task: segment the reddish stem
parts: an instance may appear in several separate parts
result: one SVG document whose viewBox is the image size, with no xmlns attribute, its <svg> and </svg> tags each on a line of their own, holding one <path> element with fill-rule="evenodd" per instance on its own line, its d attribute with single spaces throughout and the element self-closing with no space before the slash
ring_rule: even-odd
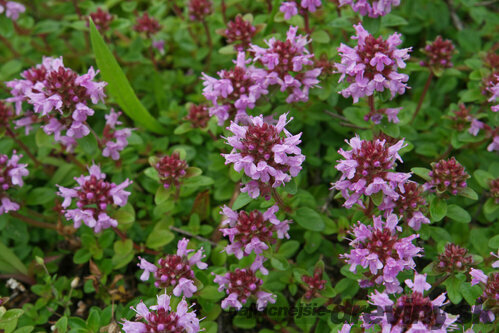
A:
<svg viewBox="0 0 499 333">
<path fill-rule="evenodd" d="M 58 229 L 57 225 L 49 223 L 43 222 L 38 221 L 26 216 L 22 215 L 16 211 L 12 211 L 8 213 L 14 217 L 32 226 L 41 228 L 54 230 L 58 230 Z"/>
<path fill-rule="evenodd" d="M 271 192 L 273 197 L 280 209 L 287 213 L 291 213 L 291 208 L 284 203 L 284 202 L 278 193 L 275 189 L 276 188 L 272 188 Z"/>
<path fill-rule="evenodd" d="M 426 94 L 428 90 L 431 83 L 431 81 L 433 77 L 433 73 L 431 70 L 430 73 L 425 84 L 424 88 L 419 100 L 417 107 L 409 124 L 412 124 L 416 118 L 420 110 Z"/>
<path fill-rule="evenodd" d="M 206 34 L 207 42 L 209 49 L 209 51 L 206 60 L 205 68 L 208 68 L 211 60 L 211 56 L 213 49 L 212 39 L 208 24 L 207 24 L 206 20 L 203 19 L 202 23 Z"/>
<path fill-rule="evenodd" d="M 43 164 L 33 155 L 29 149 L 22 141 L 18 139 L 16 133 L 13 132 L 10 128 L 6 128 L 6 131 L 7 135 L 11 137 L 15 142 L 18 145 L 23 149 L 30 159 L 34 162 L 36 167 L 37 167 Z"/>
</svg>

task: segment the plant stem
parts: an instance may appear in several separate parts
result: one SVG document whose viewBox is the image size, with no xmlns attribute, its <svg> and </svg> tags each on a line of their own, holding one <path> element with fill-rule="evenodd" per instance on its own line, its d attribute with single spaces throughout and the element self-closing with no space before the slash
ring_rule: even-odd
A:
<svg viewBox="0 0 499 333">
<path fill-rule="evenodd" d="M 208 239 L 191 233 L 182 229 L 172 226 L 170 226 L 170 230 L 174 231 L 181 234 L 188 236 L 192 238 L 195 238 L 203 242 L 207 242 L 211 244 L 213 247 L 217 246 L 217 243 Z"/>
<path fill-rule="evenodd" d="M 31 218 L 23 215 L 15 211 L 8 212 L 11 216 L 16 218 L 32 226 L 41 228 L 54 230 L 58 230 L 58 229 L 57 225 L 49 223 L 43 222 L 38 221 Z"/>
<path fill-rule="evenodd" d="M 291 208 L 284 203 L 284 202 L 278 193 L 275 189 L 276 188 L 272 188 L 271 192 L 273 197 L 280 209 L 281 209 L 287 213 L 291 213 Z"/>
<path fill-rule="evenodd" d="M 227 23 L 226 12 L 226 5 L 225 0 L 221 0 L 221 10 L 224 24 L 225 23 Z"/>
<path fill-rule="evenodd" d="M 409 124 L 412 124 L 416 118 L 420 110 L 426 94 L 429 88 L 431 81 L 433 77 L 433 73 L 431 70 L 430 73 L 428 77 L 419 100 L 417 107 Z"/>
<path fill-rule="evenodd" d="M 303 15 L 304 19 L 304 27 L 305 31 L 310 38 L 311 32 L 310 26 L 309 19 L 309 14 L 308 10 L 305 10 Z M 308 44 L 309 46 L 310 52 L 313 53 L 313 48 L 312 41 Z"/>
<path fill-rule="evenodd" d="M 42 164 L 31 152 L 27 146 L 20 140 L 17 137 L 16 133 L 13 132 L 10 128 L 6 128 L 6 132 L 8 136 L 9 136 L 13 139 L 15 143 L 21 147 L 32 161 L 34 162 L 36 167 L 41 166 Z"/>
<path fill-rule="evenodd" d="M 212 39 L 208 24 L 207 24 L 206 20 L 203 19 L 202 23 L 206 34 L 207 42 L 209 50 L 206 60 L 205 68 L 208 68 L 210 64 L 211 58 L 211 56 L 213 49 Z"/>
<path fill-rule="evenodd" d="M 368 97 L 368 103 L 370 108 L 370 112 L 374 115 L 376 112 L 374 97 L 374 95 L 372 95 Z"/>
</svg>

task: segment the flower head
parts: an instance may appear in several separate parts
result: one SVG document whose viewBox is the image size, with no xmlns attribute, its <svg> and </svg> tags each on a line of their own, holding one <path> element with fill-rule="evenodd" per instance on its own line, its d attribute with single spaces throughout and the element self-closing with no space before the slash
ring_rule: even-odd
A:
<svg viewBox="0 0 499 333">
<path fill-rule="evenodd" d="M 376 38 L 367 32 L 360 23 L 353 26 L 358 34 L 351 39 L 357 39 L 357 45 L 353 48 L 342 43 L 338 49 L 341 57 L 341 63 L 337 63 L 336 67 L 341 76 L 338 82 L 342 82 L 345 78 L 350 85 L 345 89 L 340 92 L 344 97 L 352 97 L 354 102 L 358 102 L 359 98 L 373 95 L 375 91 L 381 92 L 386 89 L 390 90 L 392 98 L 397 94 L 403 94 L 408 87 L 406 83 L 409 77 L 405 74 L 398 73 L 397 70 L 406 66 L 404 61 L 408 59 L 411 48 L 399 49 L 397 48 L 402 42 L 400 33 L 395 33 L 385 40 L 381 36 Z"/>
<path fill-rule="evenodd" d="M 232 122 L 228 129 L 235 135 L 227 138 L 227 143 L 233 147 L 231 153 L 227 154 L 223 154 L 226 160 L 225 164 L 234 163 L 234 168 L 237 172 L 244 170 L 245 174 L 253 180 L 259 183 L 274 187 L 278 187 L 290 181 L 291 177 L 295 177 L 301 169 L 301 165 L 305 158 L 298 146 L 300 142 L 301 133 L 297 135 L 292 135 L 285 128 L 286 125 L 292 118 L 288 122 L 287 114 L 283 114 L 276 125 L 272 125 L 264 122 L 262 115 L 255 117 L 249 117 L 249 126 L 242 126 Z M 253 199 L 259 195 L 259 191 L 249 191 L 250 187 L 242 190 L 248 192 Z"/>
<path fill-rule="evenodd" d="M 453 157 L 447 160 L 440 160 L 439 162 L 432 164 L 432 169 L 429 173 L 431 180 L 423 186 L 427 189 L 435 191 L 439 193 L 449 192 L 453 195 L 457 195 L 462 190 L 467 187 L 466 181 L 470 176 L 466 172 L 463 166 Z"/>
<path fill-rule="evenodd" d="M 102 142 L 105 146 L 102 153 L 104 157 L 110 157 L 114 160 L 119 160 L 120 156 L 120 152 L 128 145 L 127 139 L 131 134 L 132 129 L 128 128 L 116 129 L 116 125 L 120 125 L 123 123 L 117 119 L 121 116 L 121 112 L 115 112 L 112 108 L 108 115 L 105 115 L 106 120 L 106 124 L 103 131 L 103 140 Z"/>
<path fill-rule="evenodd" d="M 294 16 L 298 14 L 298 8 L 300 8 L 300 11 L 304 11 L 315 12 L 322 4 L 321 0 L 291 0 L 282 2 L 280 7 L 280 11 L 284 13 L 285 19 L 287 20 Z"/>
<path fill-rule="evenodd" d="M 0 14 L 4 12 L 5 10 L 5 13 L 6 17 L 12 19 L 10 20 L 16 21 L 19 17 L 20 14 L 25 12 L 26 9 L 24 5 L 20 3 L 12 1 L 0 0 Z"/>
<path fill-rule="evenodd" d="M 446 245 L 444 252 L 438 256 L 435 268 L 437 271 L 442 272 L 455 273 L 463 271 L 467 271 L 473 263 L 473 259 L 471 255 L 468 255 L 468 250 L 457 245 L 451 243 Z"/>
<path fill-rule="evenodd" d="M 386 108 L 376 109 L 373 111 L 375 112 L 371 111 L 369 113 L 364 116 L 364 120 L 367 121 L 372 120 L 374 124 L 379 124 L 385 115 L 386 117 L 388 122 L 397 123 L 399 123 L 398 114 L 402 108 L 403 107 L 398 107 L 400 108 Z"/>
<path fill-rule="evenodd" d="M 350 271 L 355 272 L 358 265 L 364 268 L 369 268 L 369 272 L 367 276 L 371 283 L 381 284 L 385 286 L 387 293 L 401 292 L 397 276 L 401 271 L 415 268 L 414 257 L 421 256 L 422 249 L 412 244 L 413 240 L 420 236 L 414 234 L 403 238 L 399 236 L 400 227 L 397 226 L 398 217 L 393 214 L 387 217 L 386 222 L 383 222 L 381 217 L 373 217 L 373 226 L 365 225 L 359 222 L 357 226 L 353 229 L 351 233 L 355 238 L 349 243 L 353 249 L 348 253 L 342 256 L 350 266 Z"/>
<path fill-rule="evenodd" d="M 201 331 L 199 324 L 199 320 L 196 316 L 195 311 L 189 312 L 189 306 L 183 298 L 178 305 L 176 311 L 172 311 L 170 304 L 170 297 L 166 293 L 161 295 L 157 296 L 157 304 L 148 308 L 142 301 L 133 309 L 137 313 L 136 317 L 136 321 L 131 321 L 125 320 L 122 324 L 124 333 L 156 333 L 175 332 L 196 333 Z"/>
<path fill-rule="evenodd" d="M 119 185 L 105 180 L 106 176 L 96 164 L 88 168 L 89 172 L 89 176 L 74 177 L 79 186 L 72 188 L 66 188 L 58 185 L 59 191 L 57 194 L 64 199 L 62 206 L 66 219 L 74 221 L 74 228 L 79 228 L 83 222 L 88 226 L 94 229 L 95 232 L 99 232 L 104 229 L 117 226 L 118 222 L 114 219 L 110 217 L 109 212 L 113 206 L 124 206 L 127 202 L 130 192 L 124 190 L 133 182 L 127 179 Z M 71 204 L 74 198 L 77 205 L 75 209 L 68 209 Z"/>
<path fill-rule="evenodd" d="M 205 20 L 206 17 L 212 13 L 212 2 L 209 0 L 189 0 L 188 6 L 189 12 L 189 18 L 193 21 L 197 21 L 201 22 Z"/>
<path fill-rule="evenodd" d="M 162 25 L 160 24 L 158 20 L 151 16 L 146 12 L 144 13 L 143 13 L 141 17 L 137 18 L 137 20 L 135 26 L 133 27 L 135 31 L 140 32 L 144 32 L 148 38 L 149 38 L 157 33 L 162 29 Z"/>
<path fill-rule="evenodd" d="M 250 52 L 254 54 L 254 61 L 263 65 L 267 72 L 265 79 L 263 83 L 266 88 L 271 85 L 278 85 L 281 91 L 286 91 L 288 95 L 286 102 L 290 103 L 302 101 L 307 101 L 310 88 L 317 86 L 319 82 L 318 77 L 321 72 L 321 68 L 314 68 L 313 55 L 307 50 L 306 45 L 310 42 L 305 36 L 297 35 L 298 27 L 291 26 L 287 33 L 286 40 L 283 41 L 272 38 L 266 41 L 268 48 L 264 48 L 251 44 Z"/>
<path fill-rule="evenodd" d="M 91 130 L 86 126 L 87 117 L 94 115 L 94 110 L 87 106 L 91 103 L 95 104 L 104 99 L 104 88 L 107 83 L 93 81 L 98 72 L 91 67 L 86 75 L 79 75 L 71 69 L 64 67 L 62 57 L 58 58 L 44 58 L 42 63 L 22 73 L 23 79 L 6 82 L 7 87 L 11 89 L 12 97 L 6 100 L 16 104 L 16 114 L 22 114 L 22 103 L 26 102 L 33 107 L 33 113 L 27 112 L 25 122 L 18 122 L 17 126 L 30 126 L 34 122 L 40 122 L 45 133 L 49 135 L 54 135 L 54 139 L 64 145 L 70 151 L 76 144 L 76 139 L 81 138 L 89 134 Z"/>
<path fill-rule="evenodd" d="M 170 155 L 166 155 L 161 158 L 154 164 L 154 168 L 158 171 L 159 176 L 162 183 L 165 188 L 169 188 L 172 184 L 176 187 L 180 186 L 183 177 L 185 177 L 188 166 L 185 160 L 180 159 L 180 154 L 177 152 L 175 152 Z"/>
<path fill-rule="evenodd" d="M 224 236 L 229 237 L 230 244 L 226 246 L 225 251 L 230 254 L 234 254 L 239 259 L 253 252 L 258 255 L 270 247 L 267 245 L 273 243 L 278 239 L 289 238 L 288 232 L 290 220 L 279 221 L 275 215 L 279 208 L 275 205 L 268 209 L 265 213 L 255 210 L 249 213 L 242 211 L 238 213 L 234 212 L 229 207 L 224 206 L 221 213 L 227 217 L 223 220 L 223 224 L 228 224 L 230 228 L 222 228 L 220 230 Z"/>
<path fill-rule="evenodd" d="M 375 311 L 371 314 L 365 314 L 362 319 L 366 328 L 370 328 L 375 323 L 379 324 L 383 332 L 438 332 L 442 333 L 456 329 L 455 323 L 457 317 L 451 316 L 439 308 L 445 304 L 445 294 L 442 294 L 433 300 L 424 296 L 424 292 L 432 286 L 426 282 L 426 275 L 415 274 L 414 280 L 406 280 L 405 283 L 414 291 L 410 294 L 404 294 L 398 297 L 395 301 L 391 300 L 387 294 L 376 291 L 370 295 L 370 303 L 378 307 L 382 311 Z"/>
<path fill-rule="evenodd" d="M 449 68 L 453 66 L 451 59 L 455 51 L 455 48 L 451 40 L 444 40 L 441 36 L 437 36 L 437 38 L 432 42 L 426 45 L 423 51 L 427 58 L 421 62 L 421 66 L 428 67 L 434 72 L 445 68 Z"/>
<path fill-rule="evenodd" d="M 243 51 L 248 48 L 253 38 L 257 31 L 256 27 L 251 24 L 251 22 L 244 20 L 241 15 L 237 15 L 234 20 L 227 23 L 227 27 L 224 32 L 224 36 L 225 36 L 229 44 L 236 43 L 234 47 L 239 51 Z"/>
<path fill-rule="evenodd" d="M 486 82 L 485 90 L 489 97 L 488 101 L 492 103 L 499 101 L 499 73 L 495 73 L 491 75 L 491 76 Z M 491 106 L 491 110 L 494 112 L 498 112 L 499 110 L 499 104 L 498 104 Z"/>
<path fill-rule="evenodd" d="M 401 186 L 395 187 L 395 191 L 398 195 L 398 199 L 394 199 L 389 196 L 385 196 L 383 203 L 378 208 L 383 211 L 392 212 L 404 218 L 408 225 L 415 230 L 419 230 L 422 223 L 423 224 L 429 224 L 430 220 L 422 213 L 427 204 L 422 194 L 424 190 L 422 186 L 412 181 L 408 181 Z"/>
<path fill-rule="evenodd" d="M 20 207 L 18 204 L 10 200 L 6 191 L 16 186 L 21 188 L 24 184 L 23 177 L 26 177 L 29 173 L 27 169 L 27 164 L 20 164 L 19 161 L 23 155 L 17 154 L 14 150 L 10 158 L 4 154 L 0 154 L 0 215 L 1 215 L 10 211 L 17 211 Z"/>
<path fill-rule="evenodd" d="M 349 5 L 352 7 L 353 11 L 358 12 L 360 15 L 375 18 L 386 15 L 391 12 L 391 7 L 400 5 L 400 0 L 339 0 L 340 6 Z"/>
<path fill-rule="evenodd" d="M 112 15 L 107 11 L 101 10 L 103 9 L 99 7 L 96 11 L 89 14 L 89 16 L 92 20 L 94 23 L 96 27 L 100 32 L 104 32 L 108 30 L 110 25 L 114 19 Z"/>
<path fill-rule="evenodd" d="M 229 272 L 224 275 L 217 275 L 214 280 L 214 282 L 219 284 L 219 291 L 225 291 L 228 296 L 223 300 L 221 305 L 223 309 L 235 308 L 239 311 L 247 301 L 251 298 L 255 299 L 257 304 L 257 310 L 262 312 L 268 303 L 275 303 L 276 299 L 276 296 L 261 289 L 263 281 L 255 276 L 255 270 L 251 269 L 244 269 L 236 268 L 234 272 Z"/>
<path fill-rule="evenodd" d="M 327 281 L 322 279 L 323 273 L 322 269 L 318 267 L 314 270 L 314 272 L 313 276 L 309 276 L 305 275 L 302 278 L 302 280 L 305 284 L 307 290 L 304 295 L 305 299 L 310 299 L 316 295 L 320 295 L 320 291 L 324 289 L 326 282 Z"/>
<path fill-rule="evenodd" d="M 405 146 L 404 140 L 400 140 L 396 143 L 392 145 L 385 139 L 375 139 L 371 141 L 362 140 L 357 136 L 346 142 L 353 148 L 347 152 L 340 148 L 339 152 L 345 159 L 340 161 L 336 168 L 343 173 L 339 181 L 332 184 L 335 189 L 340 190 L 343 196 L 347 200 L 343 206 L 350 208 L 356 203 L 362 206 L 361 196 L 365 195 L 369 196 L 382 191 L 384 195 L 389 197 L 393 200 L 397 200 L 400 197 L 396 190 L 397 187 L 401 187 L 409 178 L 411 174 L 392 172 L 396 164 L 396 160 L 403 161 L 397 152 Z"/>
<path fill-rule="evenodd" d="M 471 284 L 474 285 L 479 284 L 482 288 L 483 292 L 481 296 L 477 299 L 477 303 L 484 308 L 480 316 L 480 320 L 483 322 L 493 322 L 495 318 L 499 313 L 499 272 L 491 273 L 487 275 L 482 271 L 478 269 L 471 268 L 470 275 L 472 278 Z"/>
<path fill-rule="evenodd" d="M 158 260 L 157 265 L 150 263 L 144 259 L 139 257 L 140 261 L 138 265 L 144 271 L 139 279 L 145 281 L 149 280 L 150 274 L 153 274 L 155 281 L 155 286 L 159 288 L 165 288 L 172 287 L 174 296 L 179 296 L 183 294 L 184 297 L 191 297 L 197 290 L 195 283 L 196 280 L 193 269 L 195 265 L 200 269 L 207 269 L 207 264 L 201 261 L 205 257 L 203 247 L 192 255 L 188 254 L 195 251 L 187 248 L 189 241 L 185 238 L 178 242 L 177 254 L 170 254 Z"/>
<path fill-rule="evenodd" d="M 191 122 L 193 128 L 205 128 L 207 125 L 210 118 L 210 116 L 208 111 L 208 107 L 205 105 L 194 105 L 194 104 L 190 106 L 188 114 L 185 119 L 186 119 Z"/>
<path fill-rule="evenodd" d="M 262 95 L 266 95 L 268 92 L 263 83 L 266 75 L 266 72 L 253 66 L 247 66 L 248 62 L 245 58 L 245 52 L 239 52 L 236 60 L 234 69 L 230 70 L 223 70 L 218 73 L 220 79 L 216 79 L 203 73 L 203 86 L 204 84 L 203 94 L 205 98 L 212 102 L 213 106 L 209 108 L 209 112 L 210 116 L 217 116 L 220 126 L 228 119 L 238 121 L 247 117 L 246 110 L 254 108 L 257 101 Z"/>
</svg>

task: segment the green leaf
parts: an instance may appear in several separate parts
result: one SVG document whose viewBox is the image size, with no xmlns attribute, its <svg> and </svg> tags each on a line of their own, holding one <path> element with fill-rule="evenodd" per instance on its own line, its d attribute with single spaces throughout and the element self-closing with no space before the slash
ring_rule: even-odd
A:
<svg viewBox="0 0 499 333">
<path fill-rule="evenodd" d="M 286 258 L 291 258 L 299 248 L 300 247 L 300 243 L 295 240 L 291 240 L 286 242 L 281 245 L 278 251 L 278 254 Z"/>
<path fill-rule="evenodd" d="M 126 266 L 134 257 L 133 244 L 132 240 L 128 239 L 123 241 L 119 240 L 114 243 L 114 250 L 115 254 L 112 258 L 113 267 L 116 269 Z"/>
<path fill-rule="evenodd" d="M 459 195 L 473 200 L 478 200 L 478 196 L 476 192 L 472 189 L 469 187 L 467 187 L 465 188 L 459 192 Z"/>
<path fill-rule="evenodd" d="M 405 19 L 399 16 L 393 14 L 389 14 L 384 16 L 381 18 L 381 24 L 386 27 L 392 27 L 397 26 L 406 25 L 409 23 Z"/>
<path fill-rule="evenodd" d="M 57 331 L 57 333 L 66 333 L 67 331 L 68 322 L 68 318 L 65 316 L 63 317 L 62 317 L 56 322 L 55 327 Z"/>
<path fill-rule="evenodd" d="M 27 275 L 28 271 L 26 267 L 16 255 L 13 251 L 8 248 L 0 241 L 0 271 L 4 273 L 21 273 Z"/>
<path fill-rule="evenodd" d="M 447 207 L 447 211 L 446 216 L 458 222 L 467 223 L 471 222 L 471 217 L 469 213 L 464 209 L 459 206 L 452 204 Z"/>
<path fill-rule="evenodd" d="M 92 256 L 88 249 L 83 248 L 78 250 L 77 250 L 73 257 L 73 260 L 75 264 L 82 264 L 88 262 Z"/>
<path fill-rule="evenodd" d="M 39 187 L 41 188 L 36 188 L 29 192 L 29 193 L 26 199 L 26 203 L 30 205 L 41 205 L 45 204 L 54 200 L 56 196 L 56 191 L 55 187 L 53 188 Z"/>
<path fill-rule="evenodd" d="M 275 255 L 270 259 L 272 267 L 273 267 L 278 270 L 284 271 L 288 269 L 289 269 L 289 262 L 283 257 L 279 255 Z"/>
<path fill-rule="evenodd" d="M 314 253 L 319 247 L 322 241 L 322 238 L 320 233 L 316 232 L 306 231 L 304 237 L 306 241 L 305 244 L 305 251 L 310 254 Z"/>
<path fill-rule="evenodd" d="M 24 310 L 20 309 L 10 309 L 1 317 L 0 322 L 0 332 L 10 333 L 14 331 L 17 325 L 19 317 L 24 313 Z"/>
<path fill-rule="evenodd" d="M 234 211 L 238 210 L 246 205 L 253 200 L 251 197 L 249 197 L 248 193 L 244 192 L 242 193 L 240 193 L 234 202 L 232 208 Z"/>
<path fill-rule="evenodd" d="M 215 286 L 206 286 L 201 290 L 199 294 L 201 298 L 202 298 L 216 302 L 223 298 L 226 294 L 219 292 L 217 287 Z"/>
<path fill-rule="evenodd" d="M 174 134 L 177 135 L 181 135 L 191 131 L 193 129 L 191 123 L 187 122 L 184 122 L 174 130 Z"/>
<path fill-rule="evenodd" d="M 452 303 L 457 304 L 461 302 L 462 298 L 461 289 L 461 285 L 464 281 L 458 277 L 460 276 L 451 276 L 451 277 L 447 279 L 444 283 L 446 287 L 447 293 L 449 299 Z"/>
<path fill-rule="evenodd" d="M 163 185 L 160 185 L 157 190 L 155 194 L 155 204 L 158 205 L 159 205 L 164 202 L 170 197 L 171 192 L 168 188 L 167 190 Z"/>
<path fill-rule="evenodd" d="M 147 110 L 138 99 L 125 75 L 100 34 L 96 28 L 92 20 L 89 20 L 90 28 L 90 34 L 91 42 L 97 64 L 100 70 L 103 80 L 108 83 L 107 90 L 124 112 L 133 120 L 147 129 L 157 134 L 165 134 L 166 130 Z"/>
<path fill-rule="evenodd" d="M 426 168 L 416 167 L 415 167 L 410 170 L 413 172 L 413 173 L 427 181 L 431 181 L 431 177 L 429 175 L 430 170 Z"/>
<path fill-rule="evenodd" d="M 330 38 L 327 32 L 323 30 L 317 30 L 312 33 L 311 38 L 313 42 L 321 43 L 325 44 L 330 42 Z"/>
<path fill-rule="evenodd" d="M 443 200 L 437 197 L 434 197 L 430 204 L 430 213 L 432 218 L 434 222 L 437 222 L 441 220 L 446 216 L 447 210 L 447 203 Z"/>
<path fill-rule="evenodd" d="M 285 187 L 284 185 L 284 190 L 288 193 L 292 195 L 296 194 L 297 192 L 297 186 L 295 178 L 292 178 L 290 182 L 286 183 Z"/>
<path fill-rule="evenodd" d="M 160 222 L 155 227 L 152 231 L 147 238 L 146 242 L 146 246 L 153 249 L 158 249 L 166 245 L 172 241 L 175 237 L 174 235 L 168 228 L 165 224 Z"/>
<path fill-rule="evenodd" d="M 499 205 L 495 203 L 495 202 L 494 198 L 488 198 L 485 203 L 483 207 L 483 211 L 485 215 L 490 215 L 494 213 L 495 211 L 499 209 Z"/>
<path fill-rule="evenodd" d="M 463 297 L 469 305 L 475 305 L 477 298 L 483 293 L 479 285 L 477 285 L 471 286 L 471 282 L 465 282 L 461 284 L 461 293 Z"/>
<path fill-rule="evenodd" d="M 499 248 L 499 235 L 496 235 L 489 240 L 488 245 L 490 248 L 494 249 L 494 250 Z"/>
<path fill-rule="evenodd" d="M 314 210 L 308 207 L 301 207 L 295 212 L 294 219 L 299 225 L 308 230 L 321 232 L 320 231 L 324 230 L 325 225 L 323 220 L 321 216 Z"/>
<path fill-rule="evenodd" d="M 489 189 L 489 181 L 495 178 L 488 172 L 483 170 L 476 170 L 473 174 L 473 175 L 477 182 L 481 187 L 485 189 Z"/>
<path fill-rule="evenodd" d="M 239 315 L 234 316 L 233 323 L 233 325 L 239 328 L 246 329 L 250 329 L 255 327 L 256 325 L 256 318 L 253 316 L 246 316 L 238 314 Z"/>
</svg>

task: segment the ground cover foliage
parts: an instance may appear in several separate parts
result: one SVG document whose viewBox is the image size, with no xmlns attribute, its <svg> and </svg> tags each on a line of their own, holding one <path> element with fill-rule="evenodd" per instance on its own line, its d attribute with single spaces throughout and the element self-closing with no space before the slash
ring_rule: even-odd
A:
<svg viewBox="0 0 499 333">
<path fill-rule="evenodd" d="M 0 332 L 343 332 L 495 332 L 497 327 L 499 284 L 499 55 L 497 2 L 474 0 L 208 0 L 0 1 Z"/>
</svg>

